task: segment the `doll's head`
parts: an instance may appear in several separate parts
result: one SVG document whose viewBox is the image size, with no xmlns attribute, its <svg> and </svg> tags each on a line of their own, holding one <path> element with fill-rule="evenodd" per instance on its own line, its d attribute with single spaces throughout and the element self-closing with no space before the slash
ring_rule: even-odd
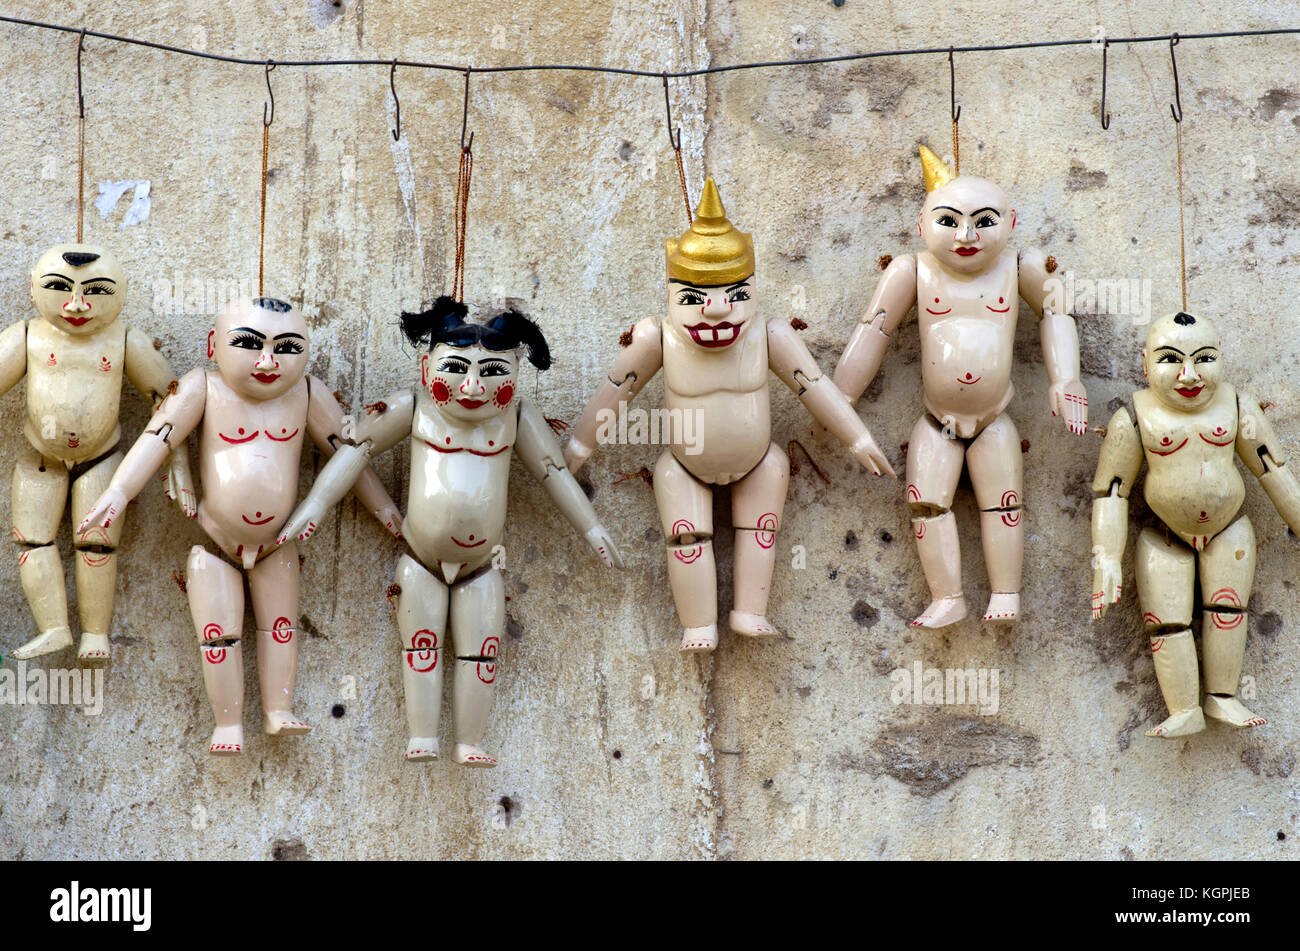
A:
<svg viewBox="0 0 1300 951">
<path fill-rule="evenodd" d="M 1158 319 L 1149 331 L 1142 354 L 1144 374 L 1152 391 L 1162 403 L 1177 411 L 1189 411 L 1205 406 L 1212 401 L 1222 378 L 1220 339 L 1216 329 L 1209 319 L 1180 312 Z"/>
<path fill-rule="evenodd" d="M 753 278 L 755 262 L 751 236 L 738 231 L 728 219 L 713 179 L 707 178 L 692 226 L 679 237 L 666 241 L 668 303 L 668 320 L 696 345 L 707 350 L 719 350 L 730 346 L 753 324 L 756 313 Z"/>
<path fill-rule="evenodd" d="M 101 247 L 83 244 L 60 244 L 42 253 L 31 273 L 31 298 L 41 318 L 69 334 L 86 335 L 95 333 L 112 323 L 121 313 L 127 290 L 127 281 L 115 257 Z"/>
<path fill-rule="evenodd" d="M 926 201 L 918 217 L 918 230 L 931 254 L 944 268 L 961 273 L 979 273 L 992 266 L 1006 246 L 1016 222 L 1015 212 L 1001 188 L 993 182 L 974 176 L 958 176 L 936 155 L 922 144 L 920 151 L 927 192 Z"/>
<path fill-rule="evenodd" d="M 220 313 L 208 339 L 208 355 L 215 358 L 223 380 L 240 395 L 253 400 L 267 400 L 286 393 L 303 378 L 309 358 L 309 342 L 307 326 L 301 312 L 289 303 L 273 298 L 240 299 Z"/>
<path fill-rule="evenodd" d="M 514 403 L 519 362 L 518 349 L 526 346 L 529 361 L 540 370 L 547 370 L 551 364 L 549 346 L 540 328 L 528 317 L 512 309 L 500 313 L 481 323 L 465 321 L 468 309 L 465 304 L 445 296 L 437 299 L 430 309 L 415 313 L 402 312 L 400 319 L 403 333 L 413 346 L 426 346 L 430 352 L 421 355 L 421 383 L 439 409 L 446 415 L 465 422 L 480 422 L 503 412 Z"/>
</svg>

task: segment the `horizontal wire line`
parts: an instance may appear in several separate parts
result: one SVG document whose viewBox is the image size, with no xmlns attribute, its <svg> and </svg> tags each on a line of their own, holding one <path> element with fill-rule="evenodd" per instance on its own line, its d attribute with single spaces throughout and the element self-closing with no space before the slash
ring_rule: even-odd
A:
<svg viewBox="0 0 1300 951">
<path fill-rule="evenodd" d="M 397 66 L 465 73 L 500 73 L 554 70 L 603 73 L 658 78 L 684 78 L 743 70 L 829 64 L 899 56 L 1006 51 L 1101 44 L 1104 38 L 1112 45 L 1167 42 L 1177 35 L 1179 40 L 1191 40 L 1300 34 L 1300 28 L 1286 28 L 1140 36 L 1030 41 L 1015 43 L 898 49 L 800 59 L 776 60 L 714 66 L 684 70 L 651 70 L 622 67 L 570 64 L 531 64 L 507 66 L 488 66 L 460 65 L 389 58 L 367 58 L 302 60 L 258 59 L 194 50 L 157 42 L 64 25 L 0 15 L 0 22 L 85 36 L 225 63 L 262 66 L 270 62 L 279 67 L 367 66 Z"/>
</svg>

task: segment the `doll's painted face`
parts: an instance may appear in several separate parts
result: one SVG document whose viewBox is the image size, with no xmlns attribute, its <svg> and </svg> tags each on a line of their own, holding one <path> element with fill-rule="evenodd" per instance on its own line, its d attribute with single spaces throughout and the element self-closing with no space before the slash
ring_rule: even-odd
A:
<svg viewBox="0 0 1300 951">
<path fill-rule="evenodd" d="M 433 401 L 445 415 L 464 422 L 482 422 L 503 412 L 514 403 L 517 389 L 518 359 L 514 350 L 499 351 L 487 349 L 479 345 L 457 347 L 441 342 L 432 351 L 421 358 L 421 381 Z"/>
<path fill-rule="evenodd" d="M 1015 214 L 1001 188 L 992 182 L 973 176 L 961 176 L 929 193 L 924 207 L 918 218 L 918 229 L 930 253 L 946 268 L 963 273 L 979 273 L 992 266 L 1006 246 L 1015 224 Z"/>
<path fill-rule="evenodd" d="M 126 279 L 116 259 L 103 248 L 82 244 L 61 244 L 50 249 L 41 255 L 31 273 L 31 298 L 40 316 L 54 326 L 67 333 L 77 335 L 90 335 L 108 326 L 119 316 L 124 304 L 127 288 Z"/>
<path fill-rule="evenodd" d="M 208 341 L 209 357 L 215 356 L 223 380 L 240 395 L 252 400 L 267 400 L 283 395 L 303 378 L 309 357 L 309 342 L 306 323 L 301 313 L 290 304 L 272 298 L 239 301 L 220 314 Z"/>
<path fill-rule="evenodd" d="M 697 347 L 710 350 L 722 350 L 734 344 L 754 321 L 756 313 L 753 274 L 744 279 L 730 285 L 700 286 L 676 280 L 668 281 L 668 321 L 678 327 Z"/>
<path fill-rule="evenodd" d="M 1219 334 L 1210 320 L 1181 313 L 1159 319 L 1150 329 L 1143 352 L 1143 368 L 1150 387 L 1162 403 L 1177 411 L 1188 411 L 1200 408 L 1212 402 L 1222 377 L 1222 367 Z"/>
</svg>

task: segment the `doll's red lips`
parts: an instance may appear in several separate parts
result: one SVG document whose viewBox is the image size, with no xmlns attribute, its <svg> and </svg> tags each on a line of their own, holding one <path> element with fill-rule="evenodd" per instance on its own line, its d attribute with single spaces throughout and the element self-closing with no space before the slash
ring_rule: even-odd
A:
<svg viewBox="0 0 1300 951">
<path fill-rule="evenodd" d="M 707 348 L 719 348 L 728 346 L 734 342 L 744 322 L 734 323 L 726 321 L 714 324 L 703 322 L 694 325 L 684 326 L 695 343 Z"/>
<path fill-rule="evenodd" d="M 80 327 L 87 323 L 92 319 L 90 316 L 78 317 L 63 315 L 63 319 L 74 326 Z"/>
<path fill-rule="evenodd" d="M 1195 398 L 1204 389 L 1204 385 L 1191 388 L 1176 388 L 1176 392 L 1180 395 L 1186 398 Z"/>
<path fill-rule="evenodd" d="M 485 400 L 478 400 L 466 398 L 456 399 L 456 402 L 463 407 L 469 409 L 475 409 L 487 404 Z"/>
<path fill-rule="evenodd" d="M 968 247 L 954 249 L 957 254 L 964 256 L 971 256 L 980 252 L 980 248 Z"/>
<path fill-rule="evenodd" d="M 251 374 L 252 377 L 262 383 L 270 383 L 280 378 L 280 374 L 275 374 L 259 373 L 261 372 Z"/>
<path fill-rule="evenodd" d="M 272 515 L 260 520 L 254 520 L 250 519 L 245 515 L 241 515 L 241 518 L 247 523 L 251 525 L 261 525 L 269 523 L 276 516 Z M 255 515 L 260 515 L 260 513 L 255 513 Z"/>
</svg>

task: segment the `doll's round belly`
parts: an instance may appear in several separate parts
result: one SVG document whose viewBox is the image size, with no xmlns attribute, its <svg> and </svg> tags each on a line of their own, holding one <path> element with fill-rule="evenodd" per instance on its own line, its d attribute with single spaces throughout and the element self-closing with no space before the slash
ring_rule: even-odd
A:
<svg viewBox="0 0 1300 951">
<path fill-rule="evenodd" d="M 506 515 L 509 468 L 509 454 L 478 456 L 467 452 L 439 453 L 424 447 L 413 447 L 412 473 L 403 532 L 410 545 L 425 562 L 469 563 L 487 559 L 502 537 Z"/>
<path fill-rule="evenodd" d="M 1005 326 L 981 319 L 957 318 L 933 325 L 923 341 L 922 360 L 922 376 L 927 402 L 933 407 L 958 415 L 977 416 L 995 408 L 1005 398 L 1010 386 L 1011 366 L 1011 343 Z"/>
<path fill-rule="evenodd" d="M 1146 476 L 1144 494 L 1149 507 L 1167 525 L 1177 533 L 1189 536 L 1215 536 L 1231 523 L 1241 508 L 1245 493 L 1244 484 L 1230 458 L 1224 465 L 1207 461 L 1198 465 L 1190 460 L 1188 466 L 1152 468 Z"/>
<path fill-rule="evenodd" d="M 711 484 L 728 484 L 744 476 L 760 462 L 771 444 L 770 406 L 767 387 L 765 382 L 761 389 L 748 393 L 723 392 L 687 397 L 669 393 L 667 401 L 674 418 L 682 420 L 672 440 L 660 438 L 662 442 L 670 442 L 674 457 L 696 478 Z"/>
</svg>

